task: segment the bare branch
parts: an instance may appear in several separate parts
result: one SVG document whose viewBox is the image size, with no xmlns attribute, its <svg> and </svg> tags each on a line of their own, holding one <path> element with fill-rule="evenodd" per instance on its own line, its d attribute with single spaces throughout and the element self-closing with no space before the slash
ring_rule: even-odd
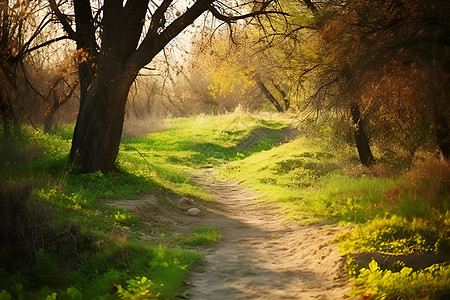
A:
<svg viewBox="0 0 450 300">
<path fill-rule="evenodd" d="M 33 47 L 28 49 L 23 53 L 24 55 L 35 50 L 42 48 L 56 42 L 67 39 L 70 39 L 70 37 L 66 36 L 61 36 L 54 39 L 50 40 L 49 40 Z"/>
<path fill-rule="evenodd" d="M 49 0 L 50 6 L 52 10 L 55 14 L 58 19 L 62 25 L 67 34 L 70 39 L 76 40 L 76 34 L 75 32 L 69 23 L 66 15 L 63 14 L 60 10 L 55 0 Z"/>
<path fill-rule="evenodd" d="M 222 21 L 228 23 L 235 23 L 236 21 L 250 18 L 262 15 L 275 14 L 286 16 L 290 16 L 287 13 L 278 11 L 268 11 L 260 10 L 252 12 L 247 14 L 236 16 L 226 16 L 222 14 L 213 6 L 212 5 L 209 9 L 209 10 L 213 15 L 213 16 Z"/>
</svg>

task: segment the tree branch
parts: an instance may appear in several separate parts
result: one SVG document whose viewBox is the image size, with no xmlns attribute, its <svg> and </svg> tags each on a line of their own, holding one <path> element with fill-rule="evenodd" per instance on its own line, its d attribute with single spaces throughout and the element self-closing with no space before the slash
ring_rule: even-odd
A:
<svg viewBox="0 0 450 300">
<path fill-rule="evenodd" d="M 66 36 L 60 36 L 60 37 L 50 40 L 47 41 L 33 47 L 28 49 L 24 52 L 24 55 L 35 50 L 42 48 L 51 44 L 55 42 L 62 41 L 60 40 L 70 39 L 70 37 Z"/>
<path fill-rule="evenodd" d="M 46 20 L 49 15 L 48 13 L 41 21 L 39 25 L 37 26 L 35 31 L 34 32 L 28 40 L 23 46 L 21 50 L 21 52 L 27 53 L 28 52 L 27 49 L 32 42 L 42 31 L 51 21 L 51 19 Z"/>
<path fill-rule="evenodd" d="M 131 71 L 137 73 L 141 68 L 149 63 L 153 58 L 157 54 L 172 40 L 209 8 L 211 4 L 214 0 L 198 0 L 185 12 L 171 23 L 164 31 L 159 34 L 152 29 L 147 32 L 146 36 L 139 47 L 129 59 L 127 62 L 133 70 Z M 166 0 L 163 2 L 170 2 L 170 0 Z M 156 11 L 154 15 L 156 15 Z"/>
<path fill-rule="evenodd" d="M 75 40 L 76 40 L 76 34 L 75 32 L 69 23 L 67 18 L 59 9 L 58 5 L 57 5 L 55 0 L 49 0 L 50 6 L 52 10 L 55 14 L 58 19 L 61 23 L 69 38 Z"/>
<path fill-rule="evenodd" d="M 226 16 L 222 14 L 213 6 L 212 6 L 208 9 L 213 15 L 213 16 L 222 21 L 228 23 L 235 23 L 236 21 L 245 19 L 262 15 L 273 14 L 277 14 L 285 16 L 289 16 L 290 15 L 284 12 L 274 11 L 267 11 L 261 10 L 242 15 L 236 16 Z"/>
<path fill-rule="evenodd" d="M 164 15 L 168 8 L 171 4 L 173 0 L 163 0 L 163 1 L 158 7 L 153 14 L 151 23 L 146 36 L 156 34 L 158 29 L 160 28 L 164 28 L 166 20 L 165 21 Z"/>
</svg>

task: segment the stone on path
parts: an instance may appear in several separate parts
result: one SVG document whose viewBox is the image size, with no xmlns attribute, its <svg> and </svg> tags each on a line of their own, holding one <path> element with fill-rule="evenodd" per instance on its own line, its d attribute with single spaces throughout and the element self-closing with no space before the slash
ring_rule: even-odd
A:
<svg viewBox="0 0 450 300">
<path fill-rule="evenodd" d="M 188 214 L 186 215 L 195 216 L 196 216 L 200 214 L 201 212 L 201 210 L 197 208 L 191 208 L 189 209 L 188 209 L 186 213 Z"/>
</svg>

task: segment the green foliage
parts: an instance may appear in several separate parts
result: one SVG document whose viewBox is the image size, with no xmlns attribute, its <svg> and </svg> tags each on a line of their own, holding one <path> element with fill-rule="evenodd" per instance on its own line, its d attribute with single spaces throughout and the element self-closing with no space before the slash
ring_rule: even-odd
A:
<svg viewBox="0 0 450 300">
<path fill-rule="evenodd" d="M 339 245 L 343 253 L 362 252 L 369 252 L 406 253 L 447 253 L 450 249 L 450 238 L 448 237 L 449 227 L 448 222 L 433 223 L 433 222 L 420 219 L 414 219 L 410 221 L 405 218 L 394 215 L 389 218 L 376 218 L 365 223 L 357 226 L 351 231 L 340 237 L 342 240 Z"/>
<path fill-rule="evenodd" d="M 127 211 L 117 211 L 114 215 L 115 220 L 122 225 L 129 226 L 138 226 L 140 222 L 138 218 L 134 215 L 130 213 Z"/>
<path fill-rule="evenodd" d="M 70 270 L 65 268 L 59 263 L 57 258 L 55 254 L 49 251 L 44 251 L 46 250 L 40 248 L 36 256 L 36 261 L 32 268 L 32 273 L 36 274 L 40 274 L 39 278 L 35 278 L 37 286 L 43 286 L 51 284 L 54 286 L 63 286 L 69 283 L 71 279 L 72 274 L 70 274 Z"/>
<path fill-rule="evenodd" d="M 0 300 L 11 300 L 11 296 L 12 298 L 11 294 L 6 291 L 7 290 L 2 289 L 0 293 Z"/>
<path fill-rule="evenodd" d="M 58 293 L 54 292 L 49 295 L 46 296 L 48 297 L 45 297 L 45 300 L 56 300 L 57 298 L 57 294 Z"/>
<path fill-rule="evenodd" d="M 118 292 L 120 298 L 129 300 L 136 299 L 158 299 L 159 294 L 152 291 L 154 284 L 151 280 L 149 280 L 145 277 L 137 277 L 134 279 L 127 280 L 127 287 L 123 288 L 120 284 L 118 287 Z"/>
<path fill-rule="evenodd" d="M 204 226 L 202 227 L 198 227 L 191 229 L 189 234 L 185 237 L 180 240 L 182 244 L 190 246 L 209 246 L 219 241 L 222 236 L 220 228 L 212 226 Z"/>
<path fill-rule="evenodd" d="M 423 270 L 418 271 L 414 271 L 410 268 L 404 267 L 398 272 L 393 272 L 389 270 L 381 270 L 376 261 L 372 260 L 368 269 L 365 268 L 361 269 L 359 274 L 354 280 L 354 287 L 350 294 L 352 296 L 361 296 L 372 299 L 439 299 L 450 292 L 450 266 L 446 265 L 438 264 L 433 265 Z"/>
<path fill-rule="evenodd" d="M 70 299 L 75 300 L 79 300 L 83 299 L 83 295 L 81 291 L 74 287 L 73 286 L 69 286 L 66 291 L 66 293 Z"/>
<path fill-rule="evenodd" d="M 138 199 L 139 193 L 161 190 L 161 186 L 154 181 L 154 174 L 143 168 L 141 173 L 135 172 L 133 166 L 118 173 L 103 174 L 99 172 L 90 174 L 80 174 L 78 170 L 68 163 L 67 155 L 70 147 L 69 130 L 56 132 L 50 135 L 32 132 L 24 127 L 18 134 L 13 144 L 7 149 L 2 146 L 2 151 L 20 154 L 16 157 L 2 155 L 0 179 L 15 183 L 28 182 L 35 188 L 23 199 L 23 211 L 35 217 L 27 221 L 4 210 L 8 217 L 1 220 L 19 220 L 32 224 L 35 234 L 45 236 L 45 247 L 36 252 L 30 260 L 30 266 L 19 273 L 1 270 L 0 277 L 2 298 L 33 299 L 113 299 L 118 297 L 114 293 L 116 285 L 125 283 L 126 279 L 144 275 L 158 283 L 159 293 L 166 299 L 181 285 L 181 281 L 192 263 L 203 259 L 200 254 L 190 251 L 135 243 L 127 239 L 133 230 L 148 229 L 149 225 L 144 224 L 128 211 L 107 206 L 97 200 L 101 198 Z M 18 285 L 23 286 L 23 291 L 16 290 Z M 42 217 L 46 222 L 36 222 Z M 13 194 L 21 195 L 18 191 Z"/>
<path fill-rule="evenodd" d="M 60 124 L 62 125 L 54 126 L 52 127 L 49 133 L 51 135 L 57 136 L 58 138 L 71 141 L 72 137 L 73 137 L 73 133 L 75 126 L 74 124 Z"/>
<path fill-rule="evenodd" d="M 118 158 L 119 172 L 82 174 L 66 160 L 70 145 L 68 129 L 48 136 L 25 129 L 17 134 L 15 147 L 26 160 L 0 160 L 2 171 L 0 177 L 10 183 L 30 182 L 33 187 L 29 203 L 23 206 L 31 209 L 36 204 L 33 215 L 49 221 L 41 223 L 46 242 L 30 261 L 29 271 L 11 274 L 4 270 L 0 270 L 0 299 L 36 297 L 40 299 L 56 296 L 65 299 L 113 299 L 119 297 L 137 300 L 143 292 L 146 298 L 156 297 L 169 298 L 179 288 L 192 263 L 202 261 L 202 256 L 195 252 L 134 241 L 138 233 L 150 229 L 150 225 L 143 223 L 128 211 L 103 204 L 99 199 L 139 199 L 141 192 L 157 193 L 159 198 L 164 202 L 165 189 L 210 201 L 212 197 L 189 178 L 200 167 L 222 166 L 222 176 L 240 178 L 244 183 L 262 194 L 261 198 L 276 201 L 288 217 L 307 223 L 328 220 L 356 223 L 351 231 L 339 237 L 342 252 L 375 251 L 397 253 L 428 252 L 444 254 L 450 250 L 448 233 L 449 169 L 446 164 L 427 160 L 422 164 L 413 164 L 410 170 L 396 177 L 384 175 L 375 168 L 368 170 L 356 167 L 352 159 L 353 152 L 341 145 L 326 146 L 315 137 L 303 135 L 288 143 L 284 143 L 283 129 L 290 121 L 287 117 L 267 119 L 238 112 L 221 116 L 203 116 L 168 120 L 167 130 L 144 137 L 124 140 Z M 197 227 L 182 235 L 169 238 L 169 243 L 181 246 L 209 246 L 221 239 L 220 228 L 209 227 Z M 367 282 L 377 282 L 376 295 L 396 295 L 397 291 L 385 290 L 380 287 L 393 278 L 399 285 L 407 284 L 394 276 L 413 278 L 392 270 L 388 280 L 383 280 L 386 271 L 370 268 L 361 277 L 358 293 L 370 287 Z M 438 286 L 447 269 L 432 272 Z M 370 280 L 367 272 L 376 273 Z M 35 279 L 37 273 L 44 275 Z"/>
</svg>

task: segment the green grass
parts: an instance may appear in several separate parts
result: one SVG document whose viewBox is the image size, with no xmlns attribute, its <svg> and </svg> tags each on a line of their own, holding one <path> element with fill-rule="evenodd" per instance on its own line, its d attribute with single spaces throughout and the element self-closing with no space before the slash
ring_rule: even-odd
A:
<svg viewBox="0 0 450 300">
<path fill-rule="evenodd" d="M 138 199 L 141 192 L 157 192 L 165 189 L 149 174 L 138 174 L 122 169 L 120 173 L 103 174 L 99 172 L 90 174 L 81 174 L 68 163 L 67 156 L 70 146 L 70 140 L 58 135 L 46 135 L 22 128 L 14 135 L 14 142 L 7 145 L 2 144 L 2 153 L 11 153 L 8 157 L 2 156 L 0 177 L 1 185 L 0 197 L 2 201 L 17 201 L 14 206 L 9 205 L 7 210 L 2 212 L 2 225 L 5 230 L 11 229 L 17 232 L 17 237 L 9 240 L 9 247 L 17 250 L 15 255 L 20 255 L 0 269 L 0 289 L 5 297 L 10 294 L 13 298 L 34 299 L 44 299 L 48 296 L 57 295 L 58 299 L 69 299 L 80 296 L 84 299 L 116 299 L 118 285 L 126 287 L 129 280 L 135 277 L 149 277 L 155 284 L 151 290 L 165 299 L 170 299 L 179 288 L 192 263 L 204 260 L 199 253 L 184 249 L 173 249 L 163 246 L 135 241 L 133 237 L 135 232 L 149 232 L 153 230 L 150 225 L 142 222 L 127 210 L 115 208 L 104 204 L 98 200 L 104 198 L 127 199 Z M 30 230 L 43 235 L 45 242 L 41 242 L 28 234 Z M 38 245 L 40 249 L 32 256 L 33 243 Z M 7 221 L 17 217 L 17 213 L 22 217 L 16 221 Z M 31 186 L 31 194 L 25 191 Z M 30 261 L 25 261 L 25 257 L 30 257 Z M 14 255 L 13 251 L 9 251 L 10 255 Z"/>
<path fill-rule="evenodd" d="M 267 121 L 240 113 L 216 116 L 203 116 L 166 120 L 166 130 L 148 135 L 144 137 L 124 140 L 122 144 L 118 159 L 119 167 L 138 177 L 150 178 L 159 184 L 171 189 L 177 193 L 206 200 L 212 200 L 212 196 L 191 181 L 190 175 L 197 168 L 203 166 L 218 166 L 231 161 L 235 161 L 261 151 L 266 150 L 278 145 L 281 139 L 281 130 L 285 125 L 279 121 Z M 268 132 L 254 138 L 254 131 L 264 127 Z M 250 137 L 254 143 L 248 143 L 247 147 L 238 147 L 240 142 L 244 141 Z"/>
<path fill-rule="evenodd" d="M 204 226 L 200 227 L 192 228 L 187 235 L 174 238 L 176 242 L 182 245 L 191 246 L 210 246 L 220 240 L 222 236 L 221 229 L 217 227 L 211 226 Z"/>
<path fill-rule="evenodd" d="M 395 173 L 390 170 L 398 169 L 397 165 L 392 166 L 380 164 L 370 169 L 365 169 L 355 162 L 355 151 L 341 146 L 330 146 L 316 138 L 301 136 L 294 141 L 265 151 L 258 152 L 239 161 L 231 162 L 223 167 L 221 175 L 228 178 L 240 178 L 246 186 L 259 191 L 262 195 L 260 201 L 272 201 L 279 205 L 288 218 L 295 219 L 305 224 L 326 221 L 334 221 L 352 225 L 353 229 L 337 238 L 342 254 L 365 252 L 379 252 L 396 254 L 419 253 L 434 253 L 450 258 L 449 216 L 450 190 L 450 169 L 448 163 L 432 159 L 415 162 L 410 169 Z M 379 299 L 411 299 L 419 297 L 436 297 L 448 293 L 450 267 L 446 264 L 442 266 L 436 265 L 425 271 L 415 271 L 410 274 L 394 273 L 380 273 L 364 270 L 354 273 L 355 283 L 354 295 L 364 295 Z"/>
<path fill-rule="evenodd" d="M 5 297 L 33 299 L 57 298 L 109 299 L 133 297 L 134 292 L 146 292 L 147 296 L 158 295 L 165 299 L 173 297 L 192 263 L 202 260 L 202 255 L 189 250 L 170 248 L 156 244 L 141 242 L 136 239 L 140 232 L 161 231 L 169 235 L 160 239 L 163 245 L 174 244 L 169 241 L 174 230 L 154 227 L 141 221 L 128 211 L 103 204 L 99 199 L 139 199 L 141 193 L 155 193 L 163 202 L 167 191 L 190 196 L 205 200 L 212 200 L 212 196 L 191 181 L 190 174 L 200 166 L 217 166 L 275 146 L 279 141 L 282 123 L 267 121 L 241 114 L 216 117 L 208 116 L 168 120 L 165 131 L 139 138 L 123 140 L 117 162 L 120 172 L 105 174 L 101 173 L 81 174 L 78 168 L 69 163 L 67 157 L 71 144 L 70 138 L 74 126 L 61 126 L 48 135 L 23 127 L 14 128 L 12 140 L 9 136 L 0 148 L 0 178 L 4 192 L 16 195 L 18 204 L 4 213 L 7 221 L 16 214 L 27 214 L 24 223 L 39 229 L 37 233 L 45 236 L 45 243 L 28 236 L 29 227 L 24 226 L 8 255 L 20 248 L 22 242 L 39 245 L 38 249 L 31 246 L 22 251 L 31 258 L 24 266 L 23 258 L 19 257 L 8 264 L 8 269 L 0 269 L 0 289 Z M 221 239 L 220 228 L 200 227 L 190 230 L 177 244 L 184 247 L 209 246 Z M 261 126 L 266 126 L 269 134 L 263 135 L 238 151 L 236 146 Z M 13 230 L 21 224 L 17 218 L 17 222 L 6 223 Z M 27 192 L 29 186 L 32 193 Z"/>
<path fill-rule="evenodd" d="M 209 247 L 221 239 L 220 229 L 215 227 L 198 227 L 181 234 L 170 228 L 158 228 L 142 222 L 127 210 L 105 205 L 100 199 L 139 199 L 142 193 L 153 193 L 168 206 L 172 203 L 165 196 L 172 193 L 208 201 L 214 200 L 210 194 L 192 181 L 191 177 L 199 168 L 218 167 L 222 176 L 241 179 L 245 185 L 261 193 L 260 201 L 271 201 L 278 204 L 287 218 L 298 220 L 305 224 L 326 221 L 349 223 L 353 229 L 337 238 L 343 254 L 368 251 L 395 253 L 432 253 L 449 256 L 449 232 L 450 168 L 446 163 L 433 159 L 414 162 L 410 169 L 395 173 L 387 172 L 390 166 L 380 164 L 369 170 L 357 165 L 355 150 L 342 144 L 332 146 L 321 138 L 302 135 L 286 144 L 281 130 L 292 121 L 288 116 L 265 119 L 240 112 L 221 116 L 202 116 L 167 120 L 164 131 L 122 141 L 117 162 L 120 172 L 83 174 L 67 160 L 73 126 L 61 126 L 51 134 L 36 133 L 25 127 L 14 128 L 12 139 L 2 139 L 0 150 L 0 195 L 12 195 L 16 203 L 2 210 L 3 216 L 25 216 L 26 223 L 19 218 L 6 218 L 5 228 L 28 224 L 33 227 L 23 226 L 9 252 L 30 256 L 25 266 L 18 267 L 20 259 L 9 261 L 8 268 L 0 269 L 0 297 L 10 294 L 15 298 L 43 299 L 54 293 L 61 299 L 99 299 L 132 298 L 137 293 L 144 293 L 149 298 L 159 295 L 163 299 L 174 297 L 191 265 L 203 259 L 197 252 L 180 248 L 171 248 L 166 245 L 190 248 Z M 421 279 L 427 278 L 441 293 L 448 280 L 448 266 L 441 266 L 414 274 L 387 275 L 376 268 L 355 274 L 355 295 L 368 292 L 381 298 L 385 295 L 429 295 L 431 291 L 420 286 Z M 161 232 L 160 244 L 137 241 L 141 232 Z M 40 245 L 38 249 L 21 247 L 22 243 Z M 161 206 L 151 206 L 153 213 L 161 213 Z M 388 276 L 397 284 L 397 290 L 389 283 Z M 252 275 L 251 271 L 244 270 L 242 275 Z M 38 228 L 34 237 L 28 233 Z M 44 243 L 38 238 L 42 234 Z"/>
<path fill-rule="evenodd" d="M 228 177 L 236 177 L 244 180 L 246 185 L 257 190 L 273 201 L 277 201 L 282 208 L 294 219 L 302 220 L 306 223 L 328 218 L 333 210 L 329 205 L 329 197 L 319 200 L 310 196 L 325 179 L 336 176 L 338 168 L 334 155 L 314 146 L 307 138 L 303 136 L 289 143 L 252 155 L 240 161 L 230 163 L 222 170 L 221 175 Z"/>
</svg>

